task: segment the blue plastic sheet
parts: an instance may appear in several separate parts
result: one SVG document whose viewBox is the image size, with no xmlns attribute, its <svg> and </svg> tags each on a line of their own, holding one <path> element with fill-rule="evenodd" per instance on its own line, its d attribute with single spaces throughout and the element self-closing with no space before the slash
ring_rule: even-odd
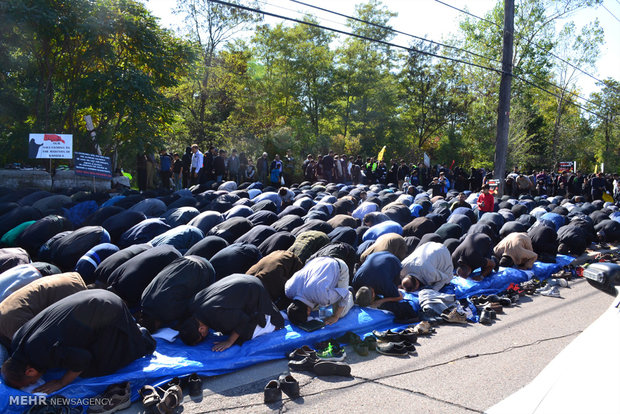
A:
<svg viewBox="0 0 620 414">
<path fill-rule="evenodd" d="M 202 343 L 195 347 L 186 346 L 179 339 L 172 343 L 158 339 L 157 349 L 152 357 L 141 358 L 112 375 L 86 379 L 80 378 L 58 393 L 68 398 L 82 398 L 95 396 L 104 390 L 108 385 L 125 381 L 130 381 L 132 385 L 132 400 L 138 400 L 137 392 L 144 384 L 158 384 L 176 376 L 180 377 L 195 372 L 204 376 L 212 376 L 232 372 L 259 363 L 282 358 L 290 351 L 305 344 L 313 344 L 320 341 L 339 336 L 348 331 L 353 331 L 361 337 L 375 330 L 383 330 L 400 326 L 393 322 L 393 315 L 379 310 L 356 307 L 335 324 L 310 333 L 289 325 L 283 329 L 254 339 L 245 343 L 241 346 L 234 346 L 221 353 L 211 352 L 211 345 L 222 338 L 212 334 Z M 531 272 L 507 268 L 493 274 L 479 282 L 454 276 L 452 283 L 441 289 L 443 293 L 455 294 L 458 300 L 475 295 L 497 293 L 505 289 L 512 283 L 519 283 L 534 277 L 545 279 L 565 265 L 569 264 L 574 259 L 569 256 L 557 255 L 557 263 L 551 264 L 536 262 Z M 11 397 L 32 395 L 8 387 L 0 381 L 0 412 L 22 412 L 26 407 L 9 403 Z M 416 311 L 420 310 L 417 292 L 404 294 L 405 298 Z M 60 377 L 63 372 L 51 372 L 45 375 L 46 380 Z"/>
<path fill-rule="evenodd" d="M 234 346 L 223 352 L 217 353 L 211 351 L 212 343 L 223 340 L 212 333 L 203 343 L 192 347 L 184 345 L 179 339 L 172 343 L 158 339 L 157 348 L 153 356 L 139 359 L 112 375 L 87 379 L 79 378 L 73 383 L 61 390 L 58 394 L 68 398 L 82 398 L 95 396 L 104 390 L 108 385 L 129 380 L 132 386 L 132 400 L 138 399 L 137 391 L 145 384 L 155 384 L 175 376 L 183 376 L 195 372 L 204 376 L 212 376 L 232 372 L 257 363 L 283 358 L 290 351 L 305 344 L 312 344 L 330 338 L 337 337 L 348 331 L 353 331 L 361 336 L 375 329 L 385 330 L 394 326 L 393 315 L 379 310 L 355 307 L 337 323 L 309 333 L 289 325 L 282 329 L 246 342 L 241 346 Z M 31 395 L 22 391 L 10 388 L 0 381 L 0 412 L 21 412 L 27 407 L 9 404 L 10 396 Z M 50 372 L 43 377 L 47 380 L 59 378 L 63 372 Z"/>
<path fill-rule="evenodd" d="M 547 279 L 553 273 L 572 262 L 574 258 L 569 256 L 561 255 L 556 256 L 556 263 L 549 263 L 535 262 L 532 271 L 527 271 L 510 268 L 506 268 L 494 273 L 480 281 L 476 281 L 471 279 L 466 279 L 456 276 L 452 279 L 451 284 L 444 288 L 441 292 L 448 293 L 454 293 L 458 299 L 466 298 L 477 295 L 490 294 L 494 294 L 500 292 L 505 289 L 512 283 L 520 283 L 530 279 L 534 276 L 541 280 Z M 454 291 L 451 290 L 453 286 Z"/>
</svg>

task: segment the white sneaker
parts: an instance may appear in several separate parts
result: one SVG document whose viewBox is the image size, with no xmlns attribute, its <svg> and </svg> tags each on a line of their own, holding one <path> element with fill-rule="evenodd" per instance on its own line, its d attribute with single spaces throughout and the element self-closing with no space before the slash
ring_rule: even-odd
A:
<svg viewBox="0 0 620 414">
<path fill-rule="evenodd" d="M 551 286 L 548 290 L 541 292 L 541 295 L 552 297 L 560 298 L 561 296 L 559 290 L 557 286 Z"/>
<path fill-rule="evenodd" d="M 565 288 L 569 287 L 568 286 L 568 281 L 565 279 L 559 278 L 561 279 L 552 278 L 547 281 L 547 284 L 553 286 L 557 286 Z"/>
<path fill-rule="evenodd" d="M 553 286 L 546 284 L 546 285 L 535 290 L 537 291 L 534 291 L 538 294 L 544 294 L 544 292 L 546 292 L 550 290 Z"/>
</svg>

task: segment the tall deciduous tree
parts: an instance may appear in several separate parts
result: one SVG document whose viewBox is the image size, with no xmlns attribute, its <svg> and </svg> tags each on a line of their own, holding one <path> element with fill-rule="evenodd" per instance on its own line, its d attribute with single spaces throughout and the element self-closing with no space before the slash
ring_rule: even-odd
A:
<svg viewBox="0 0 620 414">
<path fill-rule="evenodd" d="M 162 90 L 175 85 L 192 54 L 186 44 L 158 26 L 156 19 L 141 4 L 131 0 L 62 0 L 41 2 L 29 0 L 5 2 L 0 18 L 1 33 L 0 46 L 2 59 L 7 63 L 0 79 L 2 92 L 5 97 L 0 104 L 10 102 L 13 109 L 6 112 L 11 132 L 3 136 L 10 139 L 2 143 L 5 149 L 17 146 L 25 152 L 27 132 L 63 132 L 75 134 L 75 149 L 90 151 L 92 145 L 87 136 L 82 116 L 91 113 L 95 122 L 98 140 L 106 154 L 110 155 L 118 149 L 135 162 L 134 149 L 142 149 L 165 131 L 175 109 L 175 102 L 165 98 Z M 10 140 L 17 132 L 20 139 Z"/>
<path fill-rule="evenodd" d="M 258 15 L 241 9 L 218 4 L 205 0 L 177 0 L 177 12 L 185 17 L 185 29 L 199 50 L 200 56 L 200 64 L 196 66 L 186 95 L 182 97 L 186 111 L 185 118 L 188 125 L 189 134 L 199 143 L 213 142 L 217 130 L 212 121 L 213 112 L 218 110 L 212 106 L 212 69 L 218 48 L 220 48 L 237 33 L 260 19 Z M 230 0 L 235 4 L 242 4 L 240 0 Z"/>
</svg>

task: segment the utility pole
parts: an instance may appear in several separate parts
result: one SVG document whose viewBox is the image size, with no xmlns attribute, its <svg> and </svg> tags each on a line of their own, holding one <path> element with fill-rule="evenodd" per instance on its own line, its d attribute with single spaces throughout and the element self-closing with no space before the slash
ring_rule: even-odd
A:
<svg viewBox="0 0 620 414">
<path fill-rule="evenodd" d="M 511 91 L 514 26 L 514 0 L 504 0 L 504 23 L 503 46 L 502 71 L 499 94 L 496 142 L 494 165 L 494 177 L 499 180 L 498 193 L 502 197 L 504 190 L 504 182 L 506 167 L 506 162 L 509 128 L 509 122 Z"/>
</svg>

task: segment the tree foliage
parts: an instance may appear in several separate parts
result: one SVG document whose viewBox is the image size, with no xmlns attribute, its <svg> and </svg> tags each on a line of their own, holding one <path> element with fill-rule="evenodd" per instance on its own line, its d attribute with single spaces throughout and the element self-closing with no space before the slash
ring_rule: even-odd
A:
<svg viewBox="0 0 620 414">
<path fill-rule="evenodd" d="M 330 149 L 351 155 L 374 156 L 386 145 L 386 158 L 420 162 L 425 151 L 434 162 L 492 169 L 496 130 L 502 36 L 503 9 L 501 0 L 483 19 L 464 17 L 448 48 L 424 41 L 414 41 L 406 53 L 387 45 L 395 36 L 389 25 L 396 14 L 377 0 L 359 4 L 347 28 L 355 37 L 340 36 L 316 27 L 317 20 L 308 14 L 302 23 L 264 24 L 257 14 L 203 0 L 177 0 L 177 10 L 187 24 L 176 34 L 163 30 L 142 5 L 132 0 L 8 0 L 0 21 L 0 161 L 25 158 L 27 133 L 40 131 L 74 133 L 78 150 L 92 151 L 92 145 L 82 121 L 85 114 L 94 116 L 98 140 L 107 156 L 117 152 L 125 164 L 134 159 L 136 151 L 151 151 L 163 145 L 178 152 L 191 143 L 235 148 L 253 158 L 266 150 L 271 156 L 292 149 L 297 159 Z M 606 79 L 584 112 L 574 104 L 585 105 L 576 84 L 582 70 L 592 69 L 604 36 L 596 21 L 578 30 L 569 17 L 582 7 L 596 7 L 601 0 L 516 0 L 516 7 L 508 164 L 524 169 L 553 168 L 554 162 L 575 160 L 586 169 L 604 161 L 607 168 L 619 168 L 620 149 L 618 80 Z M 436 55 L 467 61 L 477 66 L 439 59 Z M 251 0 L 230 0 L 234 3 L 255 6 Z"/>
</svg>

